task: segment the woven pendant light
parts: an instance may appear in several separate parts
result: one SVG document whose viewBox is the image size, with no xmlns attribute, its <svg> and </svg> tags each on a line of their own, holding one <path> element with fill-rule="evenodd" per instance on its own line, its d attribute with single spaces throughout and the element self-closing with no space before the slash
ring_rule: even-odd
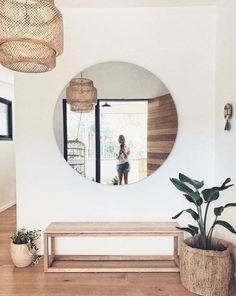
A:
<svg viewBox="0 0 236 296">
<path fill-rule="evenodd" d="M 80 112 L 89 112 L 94 109 L 93 108 L 95 103 L 96 105 L 97 101 L 97 90 L 94 86 L 92 80 L 85 78 L 75 78 L 71 80 L 69 85 L 66 90 L 66 97 L 68 102 L 71 106 L 71 111 Z"/>
<path fill-rule="evenodd" d="M 63 22 L 61 12 L 54 6 L 54 0 L 0 0 L 0 63 L 9 69 L 21 72 L 36 73 L 51 71 L 56 65 L 56 57 L 60 55 L 63 51 Z"/>
</svg>

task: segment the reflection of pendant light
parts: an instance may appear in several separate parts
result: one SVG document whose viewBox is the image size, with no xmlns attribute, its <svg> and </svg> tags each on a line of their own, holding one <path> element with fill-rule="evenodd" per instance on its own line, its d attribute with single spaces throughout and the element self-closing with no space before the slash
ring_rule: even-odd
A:
<svg viewBox="0 0 236 296">
<path fill-rule="evenodd" d="M 71 111 L 80 112 L 89 112 L 93 110 L 94 106 L 97 102 L 97 90 L 94 86 L 92 80 L 86 78 L 82 78 L 82 72 L 81 74 L 81 78 L 75 78 L 71 80 L 69 85 L 66 90 L 66 95 L 67 101 L 71 106 Z"/>
<path fill-rule="evenodd" d="M 56 57 L 62 53 L 63 49 L 63 22 L 61 12 L 54 6 L 54 0 L 0 0 L 0 63 L 4 66 L 10 69 L 21 72 L 36 73 L 51 71 L 56 65 Z"/>
<path fill-rule="evenodd" d="M 101 106 L 104 107 L 111 107 L 111 105 L 107 103 L 107 101 Z"/>
<path fill-rule="evenodd" d="M 92 104 L 88 104 L 82 103 L 74 102 L 70 104 L 71 108 L 70 107 L 71 111 L 78 112 L 86 113 L 90 112 L 94 109 L 94 105 Z"/>
</svg>

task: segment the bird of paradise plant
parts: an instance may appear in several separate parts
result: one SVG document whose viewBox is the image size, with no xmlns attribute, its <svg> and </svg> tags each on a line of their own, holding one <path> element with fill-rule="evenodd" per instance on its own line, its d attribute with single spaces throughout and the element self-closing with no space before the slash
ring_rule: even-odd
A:
<svg viewBox="0 0 236 296">
<path fill-rule="evenodd" d="M 214 208 L 214 212 L 215 218 L 213 223 L 211 227 L 207 229 L 208 216 L 209 210 L 210 205 L 220 197 L 220 192 L 225 190 L 234 185 L 232 184 L 227 184 L 231 182 L 230 178 L 226 179 L 221 186 L 217 187 L 218 186 L 201 190 L 204 185 L 204 181 L 200 181 L 194 180 L 185 175 L 180 173 L 178 178 L 170 178 L 170 180 L 175 187 L 182 192 L 184 196 L 190 203 L 194 204 L 196 211 L 190 208 L 183 210 L 171 219 L 176 219 L 185 212 L 189 213 L 196 222 L 197 226 L 191 225 L 193 224 L 188 224 L 188 227 L 177 227 L 180 229 L 185 231 L 189 233 L 196 238 L 196 243 L 195 247 L 202 249 L 211 250 L 212 248 L 212 238 L 213 232 L 216 226 L 219 225 L 225 228 L 236 235 L 236 232 L 232 225 L 225 221 L 219 219 L 219 218 L 226 208 L 232 207 L 236 207 L 236 203 L 229 203 L 223 206 L 217 207 Z"/>
</svg>

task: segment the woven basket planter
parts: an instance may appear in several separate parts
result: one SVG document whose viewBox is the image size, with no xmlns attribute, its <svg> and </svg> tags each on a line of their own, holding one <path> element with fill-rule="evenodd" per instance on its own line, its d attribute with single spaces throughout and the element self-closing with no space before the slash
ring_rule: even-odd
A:
<svg viewBox="0 0 236 296">
<path fill-rule="evenodd" d="M 183 286 L 190 291 L 199 295 L 208 296 L 229 296 L 234 287 L 234 279 L 235 265 L 233 257 L 233 246 L 229 243 L 222 240 L 214 239 L 213 243 L 216 249 L 226 249 L 223 251 L 204 250 L 191 247 L 194 241 L 193 238 L 189 238 L 182 242 L 180 257 L 180 275 Z"/>
</svg>

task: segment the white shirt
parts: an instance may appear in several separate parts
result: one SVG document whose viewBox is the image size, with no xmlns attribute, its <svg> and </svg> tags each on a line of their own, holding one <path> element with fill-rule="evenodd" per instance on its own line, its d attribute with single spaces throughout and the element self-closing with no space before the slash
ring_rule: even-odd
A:
<svg viewBox="0 0 236 296">
<path fill-rule="evenodd" d="M 120 149 L 120 145 L 117 149 L 116 157 L 117 161 L 117 164 L 123 164 L 127 162 L 128 162 L 128 156 L 130 152 L 129 146 L 128 148 L 125 144 L 124 146 L 124 152 L 122 152 L 119 156 Z M 125 155 L 126 153 L 126 157 Z"/>
</svg>

